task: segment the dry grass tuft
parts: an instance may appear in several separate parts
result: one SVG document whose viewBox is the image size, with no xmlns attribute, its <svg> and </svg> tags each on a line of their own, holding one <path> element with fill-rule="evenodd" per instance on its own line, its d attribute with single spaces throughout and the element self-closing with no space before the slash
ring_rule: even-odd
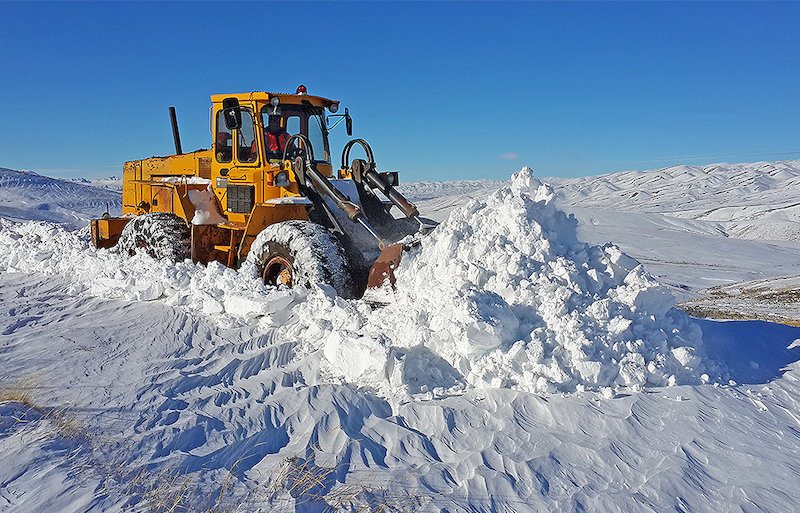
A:
<svg viewBox="0 0 800 513">
<path fill-rule="evenodd" d="M 429 497 L 388 491 L 373 484 L 347 484 L 337 483 L 334 475 L 338 468 L 318 467 L 310 460 L 293 457 L 287 458 L 273 477 L 272 484 L 267 493 L 267 500 L 276 503 L 293 501 L 292 509 L 302 505 L 312 505 L 325 513 L 345 512 L 364 513 L 410 513 L 421 510 L 430 501 Z M 285 494 L 289 495 L 292 499 L 286 498 Z"/>
<path fill-rule="evenodd" d="M 0 403 L 4 403 L 13 402 L 18 403 L 30 409 L 36 408 L 33 398 L 33 391 L 36 387 L 36 379 L 32 377 L 27 377 L 19 380 L 15 384 L 8 386 L 4 386 L 0 385 Z"/>
</svg>

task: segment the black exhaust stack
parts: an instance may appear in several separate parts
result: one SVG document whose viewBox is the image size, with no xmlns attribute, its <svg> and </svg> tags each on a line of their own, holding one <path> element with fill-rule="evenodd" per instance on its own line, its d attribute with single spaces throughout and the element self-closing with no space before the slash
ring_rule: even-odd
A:
<svg viewBox="0 0 800 513">
<path fill-rule="evenodd" d="M 180 138 L 175 107 L 170 105 L 169 110 L 170 118 L 174 141 L 176 154 L 179 155 L 183 154 Z"/>
</svg>

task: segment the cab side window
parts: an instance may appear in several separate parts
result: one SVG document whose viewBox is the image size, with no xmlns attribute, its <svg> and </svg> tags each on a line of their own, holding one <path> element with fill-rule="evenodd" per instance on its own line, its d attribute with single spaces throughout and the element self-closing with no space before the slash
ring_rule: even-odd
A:
<svg viewBox="0 0 800 513">
<path fill-rule="evenodd" d="M 238 131 L 237 154 L 237 159 L 239 162 L 248 163 L 256 162 L 257 158 L 257 144 L 255 138 L 255 133 L 252 113 L 248 110 L 242 109 L 241 113 L 242 121 L 242 126 Z"/>
<path fill-rule="evenodd" d="M 285 126 L 286 132 L 290 135 L 295 135 L 301 133 L 300 117 L 296 115 L 292 115 L 287 117 L 285 121 Z"/>
<path fill-rule="evenodd" d="M 224 117 L 222 109 L 218 113 L 216 121 L 216 130 L 214 142 L 214 151 L 217 162 L 226 163 L 232 160 L 232 132 L 226 128 Z"/>
</svg>

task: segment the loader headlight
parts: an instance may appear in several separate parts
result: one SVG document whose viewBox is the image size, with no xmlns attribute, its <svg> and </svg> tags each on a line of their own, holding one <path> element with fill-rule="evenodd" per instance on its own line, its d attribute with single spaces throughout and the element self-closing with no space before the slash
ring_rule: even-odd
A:
<svg viewBox="0 0 800 513">
<path fill-rule="evenodd" d="M 278 106 L 280 102 L 279 97 L 275 96 L 274 96 L 270 98 L 270 103 L 273 107 L 277 107 Z"/>
<path fill-rule="evenodd" d="M 275 176 L 274 182 L 276 186 L 283 187 L 288 187 L 290 183 L 289 180 L 288 173 L 284 171 L 279 171 Z"/>
<path fill-rule="evenodd" d="M 337 112 L 339 107 L 339 103 L 338 102 L 334 102 L 330 104 L 328 108 L 331 113 L 335 113 Z"/>
</svg>

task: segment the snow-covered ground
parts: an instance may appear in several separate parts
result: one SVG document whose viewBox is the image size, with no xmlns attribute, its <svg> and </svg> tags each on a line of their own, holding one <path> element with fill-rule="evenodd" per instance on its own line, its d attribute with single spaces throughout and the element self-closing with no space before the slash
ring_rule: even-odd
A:
<svg viewBox="0 0 800 513">
<path fill-rule="evenodd" d="M 756 201 L 790 204 L 797 192 L 797 162 L 661 170 L 651 181 L 629 173 L 543 185 L 523 170 L 511 183 L 463 182 L 409 184 L 403 187 L 430 217 L 448 219 L 403 261 L 393 304 L 374 311 L 366 303 L 335 298 L 327 291 L 268 291 L 248 272 L 184 263 L 172 264 L 90 248 L 86 233 L 45 222 L 0 222 L 0 510 L 5 511 L 518 511 L 793 511 L 800 497 L 797 457 L 800 452 L 800 328 L 760 321 L 694 320 L 672 306 L 671 289 L 693 297 L 710 285 L 757 279 L 791 290 L 793 278 L 774 279 L 800 270 L 800 243 L 790 240 L 792 216 L 781 231 L 738 230 L 774 212 Z M 0 208 L 12 209 L 11 219 L 42 218 L 14 198 L 34 199 L 28 189 L 0 184 Z M 725 222 L 692 214 L 715 203 L 728 209 Z M 91 188 L 71 193 L 81 198 L 79 215 L 90 215 Z M 751 191 L 756 199 L 740 205 L 748 214 L 734 212 L 735 196 Z M 697 189 L 675 193 L 675 187 L 694 178 Z M 651 199 L 626 202 L 625 195 L 637 191 Z M 754 233 L 788 240 L 745 239 Z M 559 209 L 576 212 L 578 223 Z"/>
</svg>

